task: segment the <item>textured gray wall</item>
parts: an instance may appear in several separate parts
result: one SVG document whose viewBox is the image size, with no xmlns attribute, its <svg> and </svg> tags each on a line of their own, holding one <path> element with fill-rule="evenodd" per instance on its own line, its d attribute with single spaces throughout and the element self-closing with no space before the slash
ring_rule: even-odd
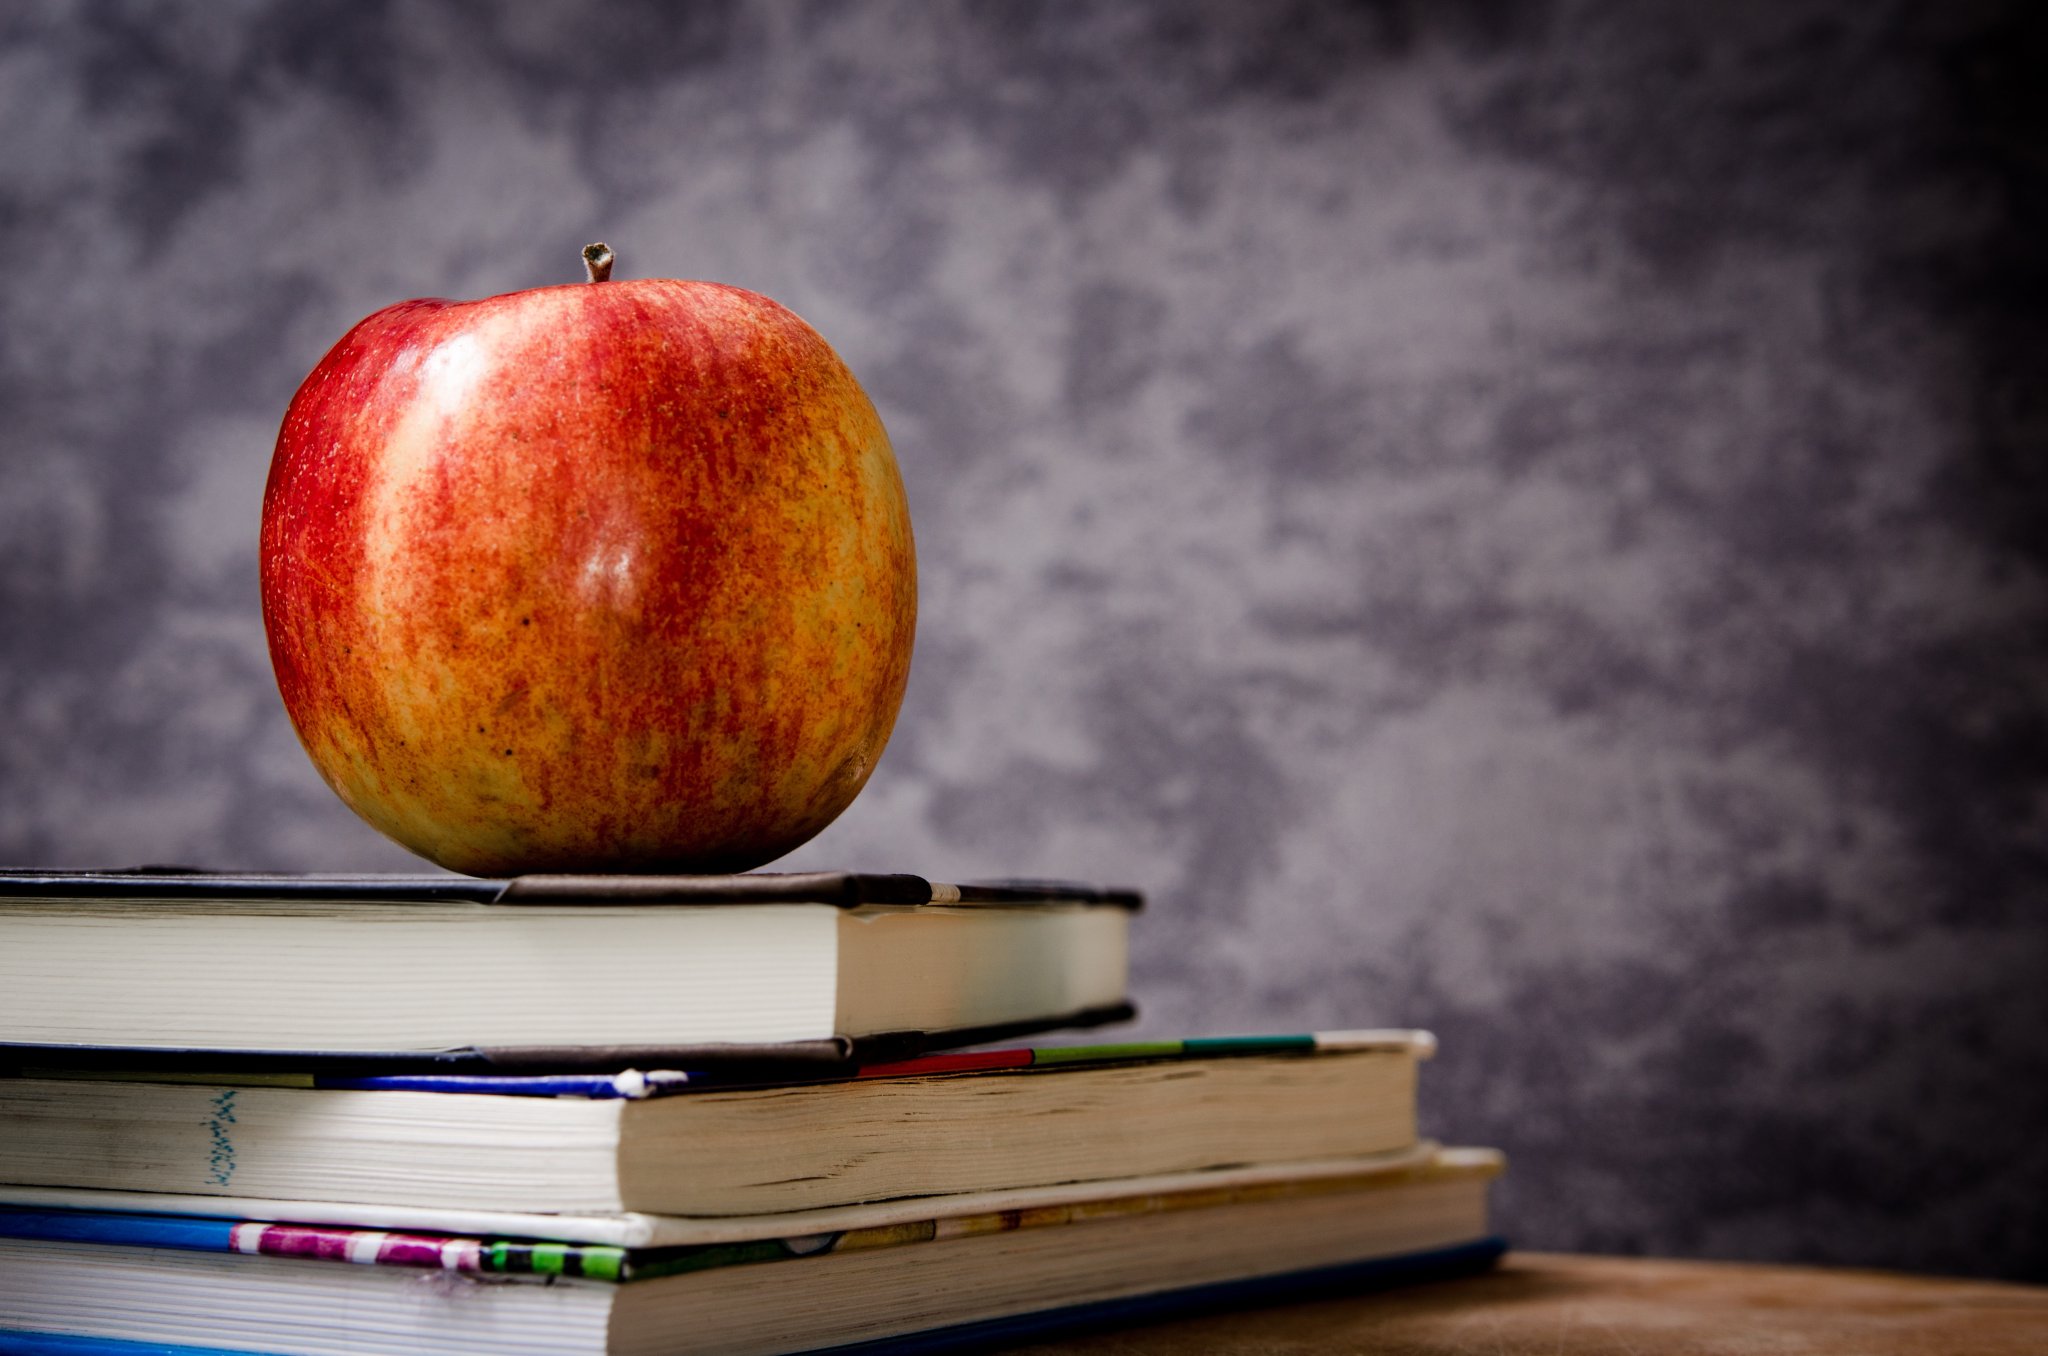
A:
<svg viewBox="0 0 2048 1356">
<path fill-rule="evenodd" d="M 254 589 L 256 512 L 276 422 L 298 379 L 356 317 L 403 296 L 479 295 L 576 278 L 581 243 L 610 239 L 626 273 L 711 277 L 765 290 L 811 319 L 861 374 L 894 433 L 917 520 L 924 600 L 916 668 L 897 737 L 863 799 L 788 865 L 1094 877 L 1146 887 L 1139 989 L 1153 1033 L 1426 1023 L 1446 1041 L 1425 1082 L 1434 1131 L 1511 1150 L 1504 1222 L 1527 1245 L 1866 1262 L 2048 1278 L 2048 489 L 2043 482 L 2045 30 L 2024 5 L 1690 4 L 613 4 L 11 4 L 0 10 L 0 860 L 402 870 L 416 864 L 351 819 L 299 752 L 271 686 Z"/>
</svg>

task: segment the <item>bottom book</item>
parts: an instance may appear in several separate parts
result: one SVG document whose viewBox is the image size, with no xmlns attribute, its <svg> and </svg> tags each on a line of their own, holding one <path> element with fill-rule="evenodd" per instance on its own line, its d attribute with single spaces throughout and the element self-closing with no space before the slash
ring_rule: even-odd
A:
<svg viewBox="0 0 2048 1356">
<path fill-rule="evenodd" d="M 938 1351 L 1225 1304 L 1351 1289 L 1490 1264 L 1505 1246 L 1487 1228 L 1486 1189 L 1502 1162 L 1491 1150 L 1441 1150 L 1421 1163 L 1307 1169 L 1293 1177 L 1188 1174 L 1128 1182 L 1129 1191 L 1002 1209 L 1001 1193 L 926 1201 L 928 1218 L 905 1220 L 902 1201 L 828 1232 L 764 1238 L 756 1216 L 731 1241 L 642 1248 L 492 1237 L 158 1214 L 0 1206 L 0 1353 L 234 1351 L 316 1356 L 374 1353 L 769 1353 L 836 1350 Z"/>
</svg>

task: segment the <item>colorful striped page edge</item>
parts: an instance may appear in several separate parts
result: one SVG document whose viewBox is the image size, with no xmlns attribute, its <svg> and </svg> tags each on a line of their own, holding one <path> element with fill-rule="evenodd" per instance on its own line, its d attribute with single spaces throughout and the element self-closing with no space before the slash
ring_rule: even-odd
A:
<svg viewBox="0 0 2048 1356">
<path fill-rule="evenodd" d="M 1101 1064 L 1382 1050 L 1410 1052 L 1422 1059 L 1434 1054 L 1436 1038 L 1425 1030 L 1383 1029 L 1276 1035 L 1267 1035 L 1021 1048 L 979 1052 L 945 1053 L 865 1066 L 853 1075 L 859 1079 Z"/>
<path fill-rule="evenodd" d="M 35 1078 L 150 1082 L 346 1091 L 412 1091 L 476 1095 L 641 1100 L 691 1091 L 709 1091 L 763 1085 L 759 1078 L 674 1070 L 629 1070 L 605 1074 L 402 1074 L 349 1076 L 308 1073 L 187 1072 L 164 1070 L 90 1070 L 29 1067 L 13 1072 Z M 935 1054 L 862 1066 L 848 1073 L 780 1082 L 825 1082 L 1176 1060 L 1341 1053 L 1377 1050 L 1407 1052 L 1423 1060 L 1435 1054 L 1436 1040 L 1428 1031 L 1403 1029 L 1361 1030 L 1020 1048 Z"/>
<path fill-rule="evenodd" d="M 43 1242 L 64 1242 L 280 1257 L 422 1269 L 515 1279 L 573 1279 L 617 1283 L 823 1254 L 918 1244 L 1099 1220 L 1204 1209 L 1268 1200 L 1375 1191 L 1417 1182 L 1492 1177 L 1502 1171 L 1503 1159 L 1489 1150 L 1446 1150 L 1402 1170 L 1259 1180 L 1069 1200 L 920 1219 L 892 1220 L 797 1235 L 659 1247 L 644 1247 L 469 1236 L 448 1233 L 0 1204 L 0 1237 Z"/>
</svg>

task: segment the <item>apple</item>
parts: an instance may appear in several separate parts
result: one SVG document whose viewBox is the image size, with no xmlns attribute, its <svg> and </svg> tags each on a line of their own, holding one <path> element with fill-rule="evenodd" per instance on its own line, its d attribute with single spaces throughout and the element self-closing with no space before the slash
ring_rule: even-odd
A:
<svg viewBox="0 0 2048 1356">
<path fill-rule="evenodd" d="M 863 788 L 892 731 L 908 676 L 915 620 L 915 560 L 908 508 L 890 442 L 872 405 L 839 357 L 806 322 L 767 297 L 714 282 L 611 279 L 608 247 L 585 250 L 590 280 L 470 301 L 408 300 L 363 319 L 313 368 L 284 415 L 266 488 L 260 541 L 263 618 L 280 692 L 301 743 L 338 796 L 376 829 L 442 866 L 474 874 L 746 870 L 792 850 L 831 822 Z"/>
</svg>

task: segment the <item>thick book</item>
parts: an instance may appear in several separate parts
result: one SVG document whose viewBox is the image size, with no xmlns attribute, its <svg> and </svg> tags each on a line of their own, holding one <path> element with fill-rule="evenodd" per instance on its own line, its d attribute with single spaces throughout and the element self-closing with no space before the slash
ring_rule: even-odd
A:
<svg viewBox="0 0 2048 1356">
<path fill-rule="evenodd" d="M 0 1063 L 134 1063 L 142 1051 L 159 1064 L 205 1067 L 398 1068 L 481 1064 L 507 1068 L 844 1064 L 1127 1016 L 1127 923 L 1140 902 L 1135 892 L 1051 883 L 939 885 L 919 877 L 818 873 L 693 877 L 469 877 L 217 875 L 177 872 L 63 873 L 0 871 Z"/>
<path fill-rule="evenodd" d="M 1435 1048 L 1424 1031 L 1356 1032 L 1000 1050 L 934 1056 L 858 1069 L 838 1080 L 754 1086 L 689 1072 L 629 1071 L 612 1075 L 180 1076 L 159 1072 L 117 1077 L 32 1069 L 0 1081 L 0 1181 L 18 1185 L 563 1213 L 756 1214 L 881 1200 L 1373 1154 L 1415 1144 L 1417 1063 Z"/>
<path fill-rule="evenodd" d="M 849 1213 L 834 1227 L 794 1235 L 756 1218 L 670 1246 L 621 1247 L 439 1230 L 397 1231 L 260 1220 L 0 1207 L 0 1329 L 21 1344 L 114 1341 L 295 1353 L 666 1353 L 760 1353 L 916 1346 L 919 1333 L 985 1339 L 1022 1333 L 1061 1314 L 1093 1318 L 1304 1286 L 1364 1283 L 1373 1273 L 1486 1264 L 1504 1246 L 1489 1233 L 1485 1188 L 1502 1163 L 1490 1150 L 1443 1150 L 1418 1161 L 1329 1165 L 1287 1176 L 1223 1172 L 1126 1181 L 1117 1192 L 992 1194 L 909 1215 L 899 1206 Z"/>
</svg>

